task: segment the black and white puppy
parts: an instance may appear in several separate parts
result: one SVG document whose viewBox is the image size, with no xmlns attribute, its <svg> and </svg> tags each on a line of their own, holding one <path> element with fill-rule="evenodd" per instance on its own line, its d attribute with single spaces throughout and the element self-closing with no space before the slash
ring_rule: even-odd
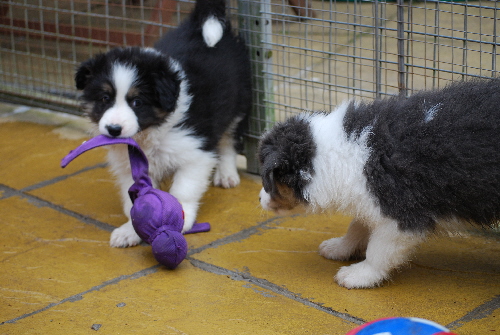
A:
<svg viewBox="0 0 500 335">
<path fill-rule="evenodd" d="M 168 33 L 152 48 L 119 48 L 96 56 L 81 64 L 75 76 L 77 88 L 82 90 L 83 110 L 96 125 L 100 134 L 116 137 L 133 137 L 139 144 L 149 160 L 150 176 L 156 188 L 165 177 L 172 177 L 172 185 L 169 191 L 182 203 L 185 214 L 184 232 L 189 230 L 195 222 L 200 200 L 207 188 L 212 174 L 214 184 L 226 188 L 237 186 L 240 182 L 236 167 L 238 137 L 244 129 L 242 125 L 251 107 L 251 72 L 248 52 L 243 40 L 233 34 L 231 26 L 225 15 L 225 0 L 199 0 L 190 16 L 176 29 Z M 126 146 L 112 146 L 109 151 L 108 161 L 120 187 L 125 215 L 130 216 L 131 202 L 127 192 L 132 183 L 128 154 Z M 140 240 L 129 221 L 111 233 L 110 245 L 114 247 L 125 247 L 138 244 Z"/>
<path fill-rule="evenodd" d="M 390 271 L 407 262 L 412 251 L 430 234 L 442 228 L 456 230 L 460 223 L 474 223 L 484 227 L 498 224 L 500 217 L 500 80 L 493 79 L 455 83 L 441 90 L 420 92 L 408 98 L 397 97 L 371 102 L 347 102 L 329 114 L 323 113 L 301 114 L 277 125 L 262 137 L 259 152 L 263 185 L 260 197 L 262 208 L 280 213 L 299 208 L 314 211 L 330 210 L 343 212 L 354 217 L 345 236 L 324 241 L 319 248 L 321 255 L 330 259 L 343 261 L 364 256 L 364 261 L 340 268 L 335 278 L 339 284 L 348 288 L 367 288 L 377 286 L 390 276 Z"/>
</svg>

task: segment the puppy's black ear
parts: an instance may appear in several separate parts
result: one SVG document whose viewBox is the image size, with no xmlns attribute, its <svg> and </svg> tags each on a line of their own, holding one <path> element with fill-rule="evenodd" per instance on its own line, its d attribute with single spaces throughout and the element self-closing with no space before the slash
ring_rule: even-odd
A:
<svg viewBox="0 0 500 335">
<path fill-rule="evenodd" d="M 275 182 L 274 174 L 275 170 L 279 168 L 277 162 L 278 156 L 276 152 L 270 153 L 266 158 L 262 157 L 263 151 L 261 147 L 261 175 L 264 189 L 268 194 L 272 194 L 276 187 Z"/>
<path fill-rule="evenodd" d="M 76 89 L 83 90 L 87 85 L 91 79 L 100 69 L 105 61 L 105 54 L 98 54 L 92 58 L 82 63 L 78 68 L 76 72 L 75 77 Z"/>
<path fill-rule="evenodd" d="M 303 199 L 303 194 L 302 192 L 305 186 L 309 183 L 312 178 L 312 171 L 306 167 L 299 167 L 295 165 L 295 160 L 280 154 L 277 152 L 273 152 L 266 158 L 261 166 L 261 174 L 263 187 L 267 194 L 275 195 L 278 191 L 278 184 L 285 185 L 293 190 L 294 194 L 297 199 Z"/>
<path fill-rule="evenodd" d="M 181 82 L 178 72 L 172 72 L 165 63 L 161 67 L 155 75 L 154 82 L 158 101 L 162 110 L 166 112 L 172 112 L 176 107 L 180 92 L 180 86 Z"/>
<path fill-rule="evenodd" d="M 81 64 L 77 71 L 75 75 L 75 79 L 76 87 L 79 90 L 83 90 L 86 86 L 91 76 L 91 70 L 93 59 L 91 59 Z"/>
</svg>

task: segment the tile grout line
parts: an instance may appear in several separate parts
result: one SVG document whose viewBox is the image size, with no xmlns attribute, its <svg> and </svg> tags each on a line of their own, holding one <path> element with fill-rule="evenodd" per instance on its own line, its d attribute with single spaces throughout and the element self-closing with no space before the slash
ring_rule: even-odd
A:
<svg viewBox="0 0 500 335">
<path fill-rule="evenodd" d="M 230 277 L 231 280 L 242 281 L 248 282 L 255 285 L 300 303 L 306 306 L 314 308 L 318 310 L 339 318 L 347 322 L 359 325 L 366 323 L 366 321 L 360 318 L 358 318 L 347 313 L 343 313 L 336 311 L 329 307 L 322 306 L 322 304 L 314 302 L 305 298 L 300 297 L 300 295 L 290 291 L 281 286 L 268 281 L 268 280 L 255 277 L 248 274 L 229 270 L 215 265 L 198 260 L 194 258 L 188 257 L 188 259 L 194 267 L 211 273 Z"/>
<path fill-rule="evenodd" d="M 19 190 L 22 192 L 27 192 L 40 188 L 51 185 L 69 178 L 80 174 L 89 171 L 100 168 L 104 168 L 108 166 L 108 164 L 106 163 L 100 163 L 95 165 L 87 167 L 86 167 L 73 173 L 60 176 L 35 184 L 28 186 Z"/>
<path fill-rule="evenodd" d="M 18 196 L 29 201 L 33 204 L 40 207 L 48 207 L 60 213 L 65 215 L 70 216 L 86 224 L 92 225 L 98 228 L 109 232 L 113 231 L 116 227 L 114 226 L 89 217 L 67 209 L 61 206 L 27 193 L 22 192 L 24 191 L 17 190 L 5 185 L 0 184 L 0 190 L 7 194 L 7 196 L 0 197 L 0 200 L 3 200 L 13 196 Z"/>
<path fill-rule="evenodd" d="M 0 190 L 5 193 L 0 197 L 0 201 L 14 196 L 18 196 L 27 200 L 39 206 L 48 207 L 62 214 L 70 216 L 86 224 L 90 224 L 98 228 L 109 232 L 113 231 L 116 227 L 73 211 L 72 211 L 48 201 L 27 193 L 25 193 L 31 191 L 54 184 L 85 172 L 100 168 L 104 168 L 107 167 L 107 163 L 99 163 L 93 166 L 89 166 L 72 173 L 60 176 L 31 185 L 18 190 L 3 184 L 0 184 Z"/>
<path fill-rule="evenodd" d="M 104 168 L 109 165 L 106 163 L 98 163 L 98 164 L 84 168 L 75 172 L 50 179 L 19 189 L 15 189 L 11 187 L 1 184 L 0 185 L 11 190 L 14 190 L 18 192 L 28 192 L 40 188 L 51 185 L 69 178 L 91 170 L 100 168 Z M 7 196 L 0 196 L 0 201 L 13 195 L 7 193 Z"/>
<path fill-rule="evenodd" d="M 16 323 L 18 321 L 26 318 L 40 313 L 67 302 L 75 302 L 83 299 L 83 296 L 89 293 L 98 291 L 108 286 L 117 284 L 122 281 L 127 280 L 131 280 L 146 276 L 153 273 L 157 272 L 160 266 L 161 265 L 155 265 L 150 267 L 136 272 L 129 275 L 123 275 L 104 282 L 85 291 L 71 296 L 61 300 L 58 302 L 49 304 L 42 308 L 32 312 L 27 313 L 12 319 L 0 322 L 0 325 Z"/>
<path fill-rule="evenodd" d="M 267 225 L 278 220 L 277 224 L 280 224 L 279 220 L 285 218 L 280 216 L 276 216 L 264 221 L 260 222 L 255 225 L 232 234 L 218 239 L 200 247 L 188 250 L 188 256 L 199 253 L 207 249 L 212 248 L 216 248 L 223 245 L 235 242 L 239 242 L 245 239 L 258 233 L 262 230 L 273 229 Z M 290 217 L 295 217 L 295 215 Z"/>
<path fill-rule="evenodd" d="M 495 310 L 500 308 L 500 295 L 497 295 L 490 300 L 480 305 L 469 312 L 460 318 L 452 322 L 444 327 L 451 329 L 449 330 L 454 330 L 461 327 L 467 323 L 476 320 L 482 319 L 491 315 Z"/>
<path fill-rule="evenodd" d="M 220 239 L 198 248 L 191 250 L 188 254 L 187 258 L 194 266 L 206 271 L 217 274 L 229 276 L 234 280 L 241 280 L 246 281 L 273 292 L 303 303 L 309 306 L 328 313 L 346 320 L 360 325 L 367 322 L 363 320 L 345 313 L 341 313 L 329 308 L 300 297 L 298 295 L 264 279 L 260 279 L 246 274 L 233 271 L 192 258 L 191 256 L 210 248 L 215 248 L 227 244 L 235 242 L 239 242 L 259 232 L 259 229 L 274 229 L 266 225 L 270 223 L 284 219 L 284 217 L 277 216 L 262 222 L 256 225 Z M 500 307 L 500 295 L 497 295 L 491 300 L 480 305 L 462 317 L 445 326 L 452 330 L 456 329 L 473 320 L 481 319 L 491 315 L 492 312 Z M 299 213 L 290 217 L 300 216 Z M 277 288 L 276 292 L 273 288 Z"/>
<path fill-rule="evenodd" d="M 186 259 L 190 261 L 192 265 L 205 271 L 216 274 L 228 276 L 233 280 L 246 281 L 285 297 L 301 303 L 307 306 L 340 318 L 348 322 L 360 325 L 365 323 L 366 321 L 346 313 L 341 313 L 330 308 L 301 297 L 297 294 L 269 281 L 252 276 L 248 274 L 233 271 L 192 258 L 191 256 L 210 248 L 216 248 L 223 245 L 235 242 L 240 242 L 245 239 L 258 233 L 262 230 L 273 229 L 267 225 L 273 223 L 280 224 L 279 220 L 286 218 L 277 216 L 261 222 L 256 225 L 212 242 L 208 244 L 190 251 Z M 293 215 L 292 217 L 301 216 L 299 215 Z"/>
</svg>

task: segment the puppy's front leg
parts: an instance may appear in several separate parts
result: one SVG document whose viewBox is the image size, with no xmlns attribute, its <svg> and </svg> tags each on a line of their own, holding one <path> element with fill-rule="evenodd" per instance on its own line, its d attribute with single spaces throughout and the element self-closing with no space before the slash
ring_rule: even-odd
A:
<svg viewBox="0 0 500 335">
<path fill-rule="evenodd" d="M 350 224 L 347 233 L 343 237 L 333 238 L 320 243 L 319 252 L 323 257 L 334 260 L 345 261 L 354 258 L 360 258 L 364 256 L 366 251 L 370 232 L 367 226 L 365 226 L 364 222 L 355 218 Z"/>
<path fill-rule="evenodd" d="M 213 157 L 201 157 L 197 160 L 183 166 L 176 171 L 173 177 L 172 185 L 169 192 L 182 204 L 185 217 L 183 232 L 190 230 L 195 222 L 200 201 L 208 187 L 211 174 L 216 164 L 216 158 L 212 156 Z"/>
<path fill-rule="evenodd" d="M 425 239 L 425 233 L 418 233 L 400 230 L 397 223 L 392 220 L 386 220 L 376 224 L 373 228 L 368 244 L 366 252 L 366 259 L 359 263 L 343 267 L 339 270 L 335 278 L 339 285 L 349 288 L 368 288 L 380 285 L 383 281 L 389 277 L 391 271 L 398 267 L 407 261 L 413 249 Z"/>
<path fill-rule="evenodd" d="M 132 203 L 128 193 L 128 190 L 134 182 L 129 173 L 125 173 L 120 177 L 118 179 L 118 183 L 120 187 L 120 192 L 123 208 L 124 213 L 127 217 L 128 221 L 120 227 L 115 229 L 111 234 L 110 239 L 110 247 L 127 247 L 134 246 L 140 243 L 141 239 L 134 230 L 130 216 L 130 211 L 132 207 Z"/>
</svg>

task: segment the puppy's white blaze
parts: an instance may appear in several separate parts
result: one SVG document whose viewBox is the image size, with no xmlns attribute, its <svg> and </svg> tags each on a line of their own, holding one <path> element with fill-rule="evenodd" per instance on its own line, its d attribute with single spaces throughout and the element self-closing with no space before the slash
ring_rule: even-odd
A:
<svg viewBox="0 0 500 335">
<path fill-rule="evenodd" d="M 114 63 L 112 76 L 114 83 L 116 91 L 116 97 L 117 101 L 122 101 L 126 102 L 125 99 L 127 93 L 137 78 L 137 73 L 135 68 L 126 66 L 126 65 L 118 63 Z"/>
<path fill-rule="evenodd" d="M 213 47 L 219 42 L 223 35 L 223 25 L 218 19 L 211 15 L 204 23 L 202 29 L 202 34 L 205 42 L 209 47 Z"/>
<path fill-rule="evenodd" d="M 99 122 L 99 132 L 106 135 L 110 135 L 106 127 L 112 125 L 118 125 L 122 127 L 122 131 L 119 137 L 130 137 L 136 134 L 140 130 L 138 120 L 136 115 L 127 102 L 126 97 L 128 92 L 136 80 L 137 76 L 136 69 L 118 63 L 113 64 L 112 75 L 113 84 L 116 91 L 114 105 L 106 111 Z"/>
<path fill-rule="evenodd" d="M 320 114 L 310 116 L 310 123 L 317 148 L 317 152 L 313 160 L 313 164 L 315 171 L 314 177 L 304 191 L 305 198 L 309 200 L 313 210 L 322 209 L 330 209 L 344 211 L 353 215 L 360 215 L 364 217 L 378 216 L 379 209 L 374 200 L 369 194 L 366 183 L 366 179 L 363 172 L 365 163 L 369 157 L 370 151 L 366 144 L 369 129 L 365 129 L 358 138 L 350 138 L 343 130 L 343 120 L 349 104 L 344 103 L 328 115 Z"/>
</svg>

